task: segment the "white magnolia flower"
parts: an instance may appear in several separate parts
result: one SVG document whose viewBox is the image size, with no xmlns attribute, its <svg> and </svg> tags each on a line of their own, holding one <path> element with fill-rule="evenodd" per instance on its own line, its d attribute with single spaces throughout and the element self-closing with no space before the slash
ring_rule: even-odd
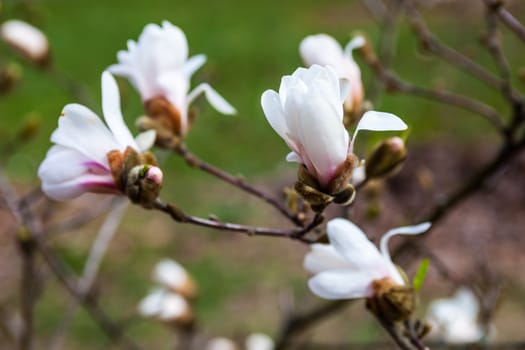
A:
<svg viewBox="0 0 525 350">
<path fill-rule="evenodd" d="M 360 105 L 364 95 L 361 74 L 359 67 L 352 57 L 352 51 L 364 45 L 366 40 L 361 36 L 357 36 L 350 41 L 346 46 L 344 50 L 334 38 L 326 34 L 309 35 L 301 41 L 299 50 L 303 61 L 307 66 L 311 66 L 315 64 L 322 65 L 329 65 L 335 70 L 339 78 L 347 79 L 350 83 L 350 89 L 345 99 L 345 110 L 352 111 Z"/>
<path fill-rule="evenodd" d="M 102 77 L 102 108 L 107 127 L 98 116 L 85 106 L 77 104 L 69 104 L 64 107 L 58 122 L 58 127 L 51 136 L 51 140 L 55 145 L 51 147 L 39 168 L 38 174 L 42 182 L 42 189 L 47 196 L 57 200 L 69 200 L 86 192 L 109 193 L 117 194 L 121 193 L 113 178 L 107 156 L 110 151 L 117 150 L 123 152 L 128 146 L 138 152 L 145 151 L 153 145 L 155 138 L 155 132 L 151 131 L 140 134 L 134 139 L 124 122 L 120 107 L 120 100 L 118 88 L 115 80 L 109 72 L 103 72 Z M 146 176 L 157 183 L 162 182 L 162 172 L 156 167 L 152 167 Z"/>
<path fill-rule="evenodd" d="M 326 187 L 338 172 L 350 153 L 353 153 L 353 142 L 359 130 L 402 130 L 407 128 L 406 124 L 399 118 L 393 114 L 371 111 L 364 114 L 357 126 L 351 140 L 343 122 L 343 102 L 347 94 L 349 85 L 344 81 L 340 81 L 335 72 L 330 66 L 314 65 L 307 69 L 299 68 L 290 76 L 283 76 L 278 94 L 275 90 L 268 90 L 263 93 L 261 100 L 262 107 L 266 117 L 271 126 L 285 141 L 292 151 L 287 157 L 287 161 L 295 161 L 305 165 L 309 173 L 317 179 L 322 187 Z"/>
<path fill-rule="evenodd" d="M 431 223 L 424 223 L 414 226 L 401 227 L 389 231 L 382 237 L 379 251 L 359 228 L 348 220 L 337 218 L 328 222 L 327 229 L 330 244 L 311 244 L 311 250 L 304 258 L 304 269 L 316 275 L 308 281 L 309 287 L 313 293 L 323 298 L 330 299 L 368 298 L 374 295 L 372 285 L 373 281 L 389 278 L 396 284 L 401 285 L 405 284 L 404 280 L 391 259 L 388 250 L 388 240 L 393 236 L 399 234 L 416 235 L 429 229 Z"/>
<path fill-rule="evenodd" d="M 182 266 L 176 262 L 170 259 L 163 259 L 154 267 L 153 276 L 153 280 L 163 286 L 186 297 L 191 298 L 195 296 L 196 290 L 195 284 L 192 278 Z"/>
<path fill-rule="evenodd" d="M 261 333 L 254 333 L 249 335 L 246 339 L 245 344 L 245 350 L 272 350 L 275 348 L 275 344 L 272 338 L 265 334 Z"/>
<path fill-rule="evenodd" d="M 204 93 L 210 104 L 218 111 L 224 114 L 234 114 L 236 110 L 209 85 L 205 83 L 200 84 L 190 92 L 190 77 L 206 62 L 206 56 L 201 54 L 188 58 L 188 46 L 186 37 L 182 30 L 167 21 L 163 21 L 162 27 L 155 24 L 148 24 L 144 29 L 137 42 L 129 40 L 127 44 L 129 50 L 118 52 L 117 56 L 119 63 L 108 68 L 114 74 L 128 78 L 140 94 L 142 99 L 145 103 L 149 100 L 159 97 L 167 99 L 177 110 L 180 115 L 180 131 L 183 136 L 188 130 L 188 107 L 200 94 Z"/>
<path fill-rule="evenodd" d="M 153 290 L 139 303 L 138 310 L 143 317 L 156 318 L 162 321 L 170 322 L 171 321 L 187 321 L 191 319 L 191 307 L 185 298 L 178 294 L 169 291 L 163 288 L 157 288 Z"/>
<path fill-rule="evenodd" d="M 223 337 L 217 337 L 209 340 L 206 345 L 205 350 L 239 350 L 236 344 L 231 340 L 227 338 Z"/>
<path fill-rule="evenodd" d="M 451 343 L 457 343 L 478 342 L 484 335 L 484 329 L 478 321 L 479 307 L 478 300 L 471 290 L 463 287 L 458 290 L 452 298 L 438 299 L 433 301 L 429 306 L 427 314 L 427 320 L 432 324 L 431 336 Z"/>
<path fill-rule="evenodd" d="M 25 22 L 18 20 L 8 20 L 1 25 L 0 30 L 0 36 L 5 42 L 30 60 L 36 63 L 43 63 L 48 58 L 49 52 L 49 44 L 46 36 L 37 28 Z"/>
</svg>

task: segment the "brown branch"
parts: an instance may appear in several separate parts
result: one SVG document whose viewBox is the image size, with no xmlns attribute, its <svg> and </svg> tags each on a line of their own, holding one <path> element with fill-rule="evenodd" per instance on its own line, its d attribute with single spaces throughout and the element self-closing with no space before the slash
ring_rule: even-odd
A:
<svg viewBox="0 0 525 350">
<path fill-rule="evenodd" d="M 427 231 L 421 234 L 421 236 L 429 236 L 436 224 L 459 204 L 465 200 L 482 187 L 485 181 L 516 156 L 525 148 L 525 137 L 519 144 L 512 144 L 506 143 L 492 161 L 485 166 L 468 180 L 456 191 L 441 201 L 427 217 L 423 221 L 433 222 L 433 226 Z M 404 240 L 396 249 L 392 255 L 395 257 L 401 254 L 411 246 L 410 240 Z"/>
<path fill-rule="evenodd" d="M 33 236 L 38 250 L 51 270 L 74 299 L 85 308 L 114 345 L 121 345 L 128 349 L 140 349 L 131 339 L 126 336 L 121 327 L 114 323 L 104 311 L 99 307 L 97 302 L 91 295 L 83 293 L 80 289 L 78 281 L 74 281 L 61 262 L 57 259 L 56 255 L 39 236 Z"/>
<path fill-rule="evenodd" d="M 508 10 L 503 7 L 503 1 L 499 0 L 484 0 L 487 6 L 491 7 L 492 11 L 496 12 L 499 18 L 509 29 L 515 33 L 517 37 L 525 43 L 525 28 Z"/>
<path fill-rule="evenodd" d="M 264 236 L 288 238 L 293 240 L 297 240 L 309 244 L 313 243 L 317 240 L 305 238 L 304 235 L 309 232 L 322 223 L 324 219 L 322 215 L 316 215 L 309 225 L 303 228 L 289 230 L 273 228 L 250 226 L 225 222 L 222 222 L 216 219 L 206 219 L 185 214 L 181 209 L 171 204 L 167 204 L 157 200 L 154 204 L 154 208 L 168 214 L 177 222 L 196 225 L 218 230 L 244 233 L 250 236 Z"/>
<path fill-rule="evenodd" d="M 325 319 L 327 317 L 340 310 L 345 306 L 352 302 L 352 300 L 338 300 L 325 303 L 301 314 L 289 315 L 282 328 L 279 336 L 276 341 L 275 350 L 282 350 L 287 348 L 287 347 L 295 336 L 303 332 L 309 328 Z"/>
<path fill-rule="evenodd" d="M 486 47 L 493 58 L 500 72 L 500 75 L 502 79 L 501 84 L 501 91 L 508 101 L 515 103 L 519 102 L 520 98 L 514 90 L 512 86 L 511 79 L 510 67 L 503 52 L 501 44 L 501 36 L 499 30 L 498 30 L 496 9 L 485 1 L 486 7 L 486 14 L 487 34 L 485 40 Z"/>
<path fill-rule="evenodd" d="M 232 175 L 205 162 L 189 151 L 184 144 L 179 144 L 172 150 L 183 157 L 183 158 L 190 167 L 197 168 L 206 172 L 217 178 L 238 188 L 262 200 L 275 208 L 284 216 L 298 226 L 303 226 L 305 221 L 297 215 L 290 213 L 288 209 L 282 203 L 266 194 L 260 190 L 247 184 L 242 178 Z"/>
<path fill-rule="evenodd" d="M 502 116 L 495 110 L 491 107 L 472 98 L 445 90 L 435 90 L 417 86 L 402 80 L 391 71 L 385 68 L 379 61 L 372 48 L 368 46 L 362 51 L 366 62 L 383 83 L 387 91 L 392 92 L 398 92 L 421 97 L 443 103 L 443 104 L 452 105 L 477 114 L 484 117 L 488 121 L 500 132 L 504 133 L 504 126 L 502 120 Z"/>
<path fill-rule="evenodd" d="M 22 319 L 24 320 L 19 340 L 18 348 L 21 350 L 28 350 L 32 348 L 32 344 L 34 328 L 34 308 L 37 298 L 38 291 L 36 271 L 35 270 L 35 249 L 33 241 L 20 238 L 17 240 L 19 251 L 22 257 L 22 273 L 20 289 L 21 301 L 21 309 Z"/>
<path fill-rule="evenodd" d="M 423 48 L 433 54 L 443 59 L 444 61 L 453 65 L 477 78 L 488 85 L 499 90 L 501 86 L 501 81 L 496 76 L 486 69 L 472 60 L 447 45 L 434 36 L 434 35 L 429 29 L 426 23 L 411 0 L 403 0 L 405 5 L 406 13 L 413 30 Z"/>
<path fill-rule="evenodd" d="M 43 232 L 41 223 L 31 210 L 30 206 L 21 206 L 20 198 L 0 168 L 0 192 L 23 233 L 16 235 L 20 242 L 25 248 L 29 247 L 40 253 L 51 270 L 69 293 L 88 311 L 104 333 L 105 333 L 114 345 L 122 345 L 128 349 L 139 349 L 124 333 L 122 329 L 110 319 L 97 303 L 90 295 L 86 295 L 80 291 L 79 283 L 73 281 L 68 272 L 57 258 L 53 251 L 47 247 L 42 238 Z M 22 301 L 24 305 L 22 307 L 26 332 L 23 332 L 20 347 L 22 349 L 29 349 L 31 345 L 32 323 L 32 314 L 36 300 L 34 287 L 30 290 L 22 290 L 22 293 L 27 293 L 22 296 Z M 25 277 L 23 277 L 22 286 L 24 289 L 30 284 L 34 286 L 34 280 L 29 278 L 33 275 L 34 267 L 32 261 L 26 261 L 23 268 Z M 21 255 L 23 259 L 28 259 L 25 255 Z M 33 253 L 31 253 L 31 260 L 34 259 Z"/>
</svg>

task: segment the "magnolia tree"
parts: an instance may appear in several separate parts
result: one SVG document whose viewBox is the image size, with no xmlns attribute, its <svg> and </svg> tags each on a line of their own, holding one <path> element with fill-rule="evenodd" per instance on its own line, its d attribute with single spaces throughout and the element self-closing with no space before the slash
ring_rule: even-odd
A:
<svg viewBox="0 0 525 350">
<path fill-rule="evenodd" d="M 345 46 L 328 34 L 307 35 L 296 45 L 304 66 L 283 74 L 260 96 L 261 112 L 277 135 L 291 150 L 282 158 L 296 165 L 297 175 L 285 197 L 274 196 L 225 171 L 202 160 L 188 149 L 186 141 L 197 118 L 192 104 L 201 94 L 219 114 L 236 114 L 234 95 L 226 99 L 206 82 L 192 86 L 191 76 L 207 62 L 205 54 L 191 56 L 184 30 L 169 21 L 146 25 L 137 40 L 129 39 L 126 50 L 119 51 L 115 63 L 101 70 L 102 96 L 98 104 L 88 106 L 74 102 L 63 107 L 50 138 L 52 144 L 38 169 L 39 189 L 28 191 L 14 187 L 5 171 L 0 174 L 1 209 L 10 212 L 16 224 L 13 232 L 21 259 L 19 323 L 14 324 L 2 316 L 7 337 L 19 349 L 35 348 L 34 311 L 43 285 L 39 283 L 37 264 L 44 263 L 75 300 L 62 327 L 66 328 L 78 305 L 84 307 L 116 347 L 139 348 L 128 331 L 99 305 L 93 286 L 103 259 L 128 202 L 160 216 L 166 215 L 178 224 L 294 241 L 309 248 L 302 265 L 310 277 L 303 280 L 315 297 L 330 300 L 300 315 L 292 309 L 281 326 L 276 325 L 273 338 L 259 332 L 235 341 L 220 335 L 213 337 L 200 333 L 200 325 L 207 320 L 198 318 L 193 307 L 198 285 L 182 265 L 168 258 L 155 265 L 151 293 L 136 301 L 138 313 L 178 332 L 173 345 L 180 349 L 275 349 L 296 348 L 300 334 L 340 310 L 350 299 L 363 304 L 400 349 L 426 349 L 433 343 L 486 342 L 496 334 L 490 320 L 500 292 L 496 282 L 484 289 L 468 278 L 453 279 L 447 265 L 423 241 L 458 204 L 481 188 L 488 178 L 517 157 L 525 146 L 523 96 L 516 88 L 501 43 L 501 26 L 525 42 L 525 29 L 500 1 L 485 0 L 486 46 L 500 71 L 496 74 L 435 37 L 413 1 L 362 1 L 374 18 L 382 24 L 383 34 L 377 52 L 365 33 L 356 34 Z M 497 130 L 503 143 L 493 159 L 442 199 L 426 217 L 414 217 L 405 222 L 393 222 L 376 247 L 354 219 L 351 210 L 369 186 L 376 186 L 401 168 L 407 156 L 402 108 L 376 110 L 373 105 L 380 90 L 422 97 L 473 112 L 485 119 Z M 289 223 L 283 227 L 247 225 L 241 222 L 227 222 L 215 217 L 192 216 L 161 190 L 167 182 L 179 183 L 165 168 L 172 159 L 166 153 L 184 158 L 188 166 L 197 168 L 274 208 Z M 504 118 L 496 108 L 465 94 L 419 86 L 402 79 L 390 67 L 396 21 L 403 17 L 411 26 L 423 49 L 468 73 L 500 93 L 510 107 L 510 117 Z M 63 224 L 57 228 L 46 224 L 51 214 L 34 203 L 44 200 L 67 202 L 87 193 L 113 198 L 109 205 L 102 204 L 98 214 L 108 212 L 80 277 L 73 275 L 47 239 L 55 231 L 76 228 L 89 223 L 93 216 L 84 213 L 62 214 Z M 7 20 L 0 27 L 3 42 L 44 72 L 54 70 L 46 35 L 30 24 L 17 20 Z M 430 305 L 427 318 L 421 316 L 419 296 L 429 264 L 461 288 L 451 299 L 436 300 Z M 123 120 L 121 94 L 115 76 L 127 80 L 140 96 L 145 115 L 135 120 L 139 132 L 135 137 Z M 365 150 L 355 146 L 361 130 L 376 132 L 390 131 L 375 149 Z M 427 256 L 416 272 L 407 273 L 395 260 L 408 252 Z M 18 75 L 7 65 L 1 73 L 0 87 L 6 98 Z M 376 74 L 369 92 L 364 87 L 355 54 Z M 409 236 L 391 253 L 388 242 L 396 235 Z M 102 117 L 91 111 L 101 105 Z M 18 138 L 11 148 L 28 138 Z M 22 131 L 29 135 L 32 129 L 28 126 Z"/>
</svg>

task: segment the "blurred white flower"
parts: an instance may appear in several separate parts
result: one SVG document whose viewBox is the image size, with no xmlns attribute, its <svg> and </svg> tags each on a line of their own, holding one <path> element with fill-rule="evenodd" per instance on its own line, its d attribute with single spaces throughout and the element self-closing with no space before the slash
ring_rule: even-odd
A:
<svg viewBox="0 0 525 350">
<path fill-rule="evenodd" d="M 471 290 L 464 287 L 457 290 L 452 298 L 438 299 L 430 303 L 427 313 L 427 319 L 432 326 L 431 332 L 429 336 L 433 338 L 443 340 L 450 343 L 459 343 L 478 342 L 485 334 L 484 329 L 478 321 L 479 307 L 478 300 Z"/>
<path fill-rule="evenodd" d="M 299 50 L 303 61 L 307 66 L 311 66 L 315 64 L 322 65 L 329 65 L 335 70 L 339 78 L 343 78 L 348 80 L 350 84 L 350 89 L 344 100 L 345 110 L 350 112 L 358 108 L 362 101 L 364 96 L 361 74 L 359 67 L 352 57 L 352 51 L 364 45 L 366 40 L 361 36 L 354 37 L 346 46 L 344 50 L 334 38 L 326 34 L 309 35 L 301 41 Z"/>
<path fill-rule="evenodd" d="M 249 335 L 246 339 L 245 344 L 245 350 L 272 350 L 275 348 L 275 344 L 272 338 L 265 334 L 261 333 L 254 333 Z"/>
<path fill-rule="evenodd" d="M 186 324 L 192 321 L 193 318 L 191 308 L 186 299 L 180 295 L 169 291 L 163 288 L 156 288 L 149 293 L 140 303 L 138 307 L 139 312 L 143 317 L 155 318 L 161 321 L 168 322 L 176 322 L 182 324 Z"/>
<path fill-rule="evenodd" d="M 388 241 L 393 235 L 404 234 L 412 235 L 419 234 L 429 229 L 431 223 L 424 223 L 414 226 L 401 227 L 389 231 L 382 237 L 379 251 L 359 228 L 349 221 L 341 218 L 337 218 L 328 222 L 327 229 L 330 244 L 312 244 L 310 252 L 304 258 L 304 269 L 316 275 L 308 281 L 309 287 L 314 294 L 327 299 L 339 299 L 368 298 L 374 296 L 373 281 L 389 278 L 396 285 L 404 285 L 405 283 L 401 275 L 391 259 L 388 250 Z"/>
<path fill-rule="evenodd" d="M 0 36 L 5 42 L 34 63 L 42 64 L 46 62 L 49 56 L 49 44 L 46 36 L 37 28 L 27 23 L 20 20 L 8 20 L 1 25 L 0 30 Z"/>
<path fill-rule="evenodd" d="M 170 259 L 164 259 L 159 262 L 156 265 L 153 272 L 153 280 L 163 286 L 182 295 L 187 298 L 191 298 L 195 297 L 196 289 L 194 281 L 184 268 L 183 266 Z"/>
<path fill-rule="evenodd" d="M 177 111 L 179 133 L 184 136 L 189 129 L 188 110 L 189 106 L 200 94 L 204 93 L 210 104 L 218 111 L 225 114 L 234 114 L 236 110 L 209 85 L 205 83 L 200 84 L 190 92 L 190 77 L 206 62 L 206 56 L 201 54 L 188 58 L 188 46 L 186 37 L 182 30 L 165 20 L 161 26 L 154 24 L 148 24 L 140 35 L 138 41 L 129 40 L 127 44 L 129 50 L 117 52 L 118 63 L 108 68 L 114 74 L 128 78 L 140 94 L 142 99 L 145 104 L 156 98 L 166 99 Z"/>
<path fill-rule="evenodd" d="M 236 344 L 231 340 L 227 338 L 223 337 L 217 337 L 209 340 L 206 345 L 205 350 L 238 350 L 238 348 Z"/>
<path fill-rule="evenodd" d="M 275 90 L 266 90 L 262 95 L 261 104 L 266 117 L 271 126 L 285 141 L 292 151 L 287 157 L 287 161 L 295 161 L 305 165 L 309 173 L 317 179 L 321 187 L 326 187 L 339 172 L 341 167 L 353 149 L 354 140 L 359 130 L 399 130 L 406 129 L 406 124 L 399 118 L 393 114 L 371 111 L 364 114 L 357 126 L 351 140 L 343 122 L 343 102 L 347 95 L 349 84 L 339 80 L 334 70 L 329 66 L 312 65 L 309 69 L 299 68 L 290 76 L 283 76 L 278 94 Z"/>
<path fill-rule="evenodd" d="M 65 106 L 58 121 L 58 127 L 51 136 L 51 141 L 55 144 L 48 152 L 38 171 L 44 193 L 51 198 L 58 200 L 68 200 L 87 192 L 122 194 L 122 189 L 118 188 L 112 173 L 108 159 L 108 152 L 116 150 L 122 152 L 129 147 L 134 150 L 140 152 L 147 150 L 153 145 L 155 138 L 155 132 L 151 131 L 140 134 L 134 139 L 124 122 L 120 108 L 120 100 L 118 88 L 115 80 L 109 72 L 103 72 L 102 77 L 102 108 L 107 127 L 98 116 L 85 106 L 77 104 L 70 104 Z M 162 181 L 162 171 L 156 167 L 151 167 L 146 175 L 153 181 Z"/>
</svg>

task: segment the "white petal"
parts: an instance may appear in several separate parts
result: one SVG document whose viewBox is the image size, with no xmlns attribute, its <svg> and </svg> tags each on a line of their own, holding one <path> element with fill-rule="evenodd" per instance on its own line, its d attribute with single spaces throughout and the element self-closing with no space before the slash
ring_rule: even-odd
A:
<svg viewBox="0 0 525 350">
<path fill-rule="evenodd" d="M 295 93 L 291 93 L 286 103 L 285 112 L 288 117 L 287 122 L 289 130 L 294 133 L 297 140 L 303 147 L 305 153 L 299 153 L 302 159 L 308 158 L 315 168 L 318 179 L 322 186 L 326 186 L 333 177 L 340 165 L 344 162 L 347 157 L 348 149 L 348 134 L 341 121 L 339 112 L 334 109 L 332 104 L 317 93 L 309 94 L 305 96 L 301 96 Z"/>
<path fill-rule="evenodd" d="M 109 71 L 104 71 L 102 75 L 102 107 L 104 116 L 107 124 L 122 148 L 130 146 L 137 150 L 138 149 L 131 133 L 124 122 L 120 106 L 120 95 L 116 81 Z"/>
<path fill-rule="evenodd" d="M 153 317 L 157 315 L 161 312 L 162 308 L 162 304 L 166 294 L 166 290 L 160 288 L 156 288 L 150 292 L 144 299 L 142 299 L 138 306 L 138 310 L 141 315 L 145 317 Z"/>
<path fill-rule="evenodd" d="M 58 183 L 70 180 L 86 172 L 88 168 L 82 164 L 91 160 L 81 153 L 73 149 L 58 145 L 54 145 L 47 153 L 46 157 L 38 169 L 38 175 L 43 183 Z"/>
<path fill-rule="evenodd" d="M 412 226 L 405 226 L 390 230 L 385 233 L 381 239 L 380 244 L 380 248 L 381 252 L 384 256 L 390 260 L 390 255 L 388 249 L 388 243 L 389 239 L 395 235 L 401 234 L 406 235 L 415 235 L 420 234 L 428 230 L 431 226 L 431 222 L 426 222 L 418 225 Z"/>
<path fill-rule="evenodd" d="M 366 42 L 365 38 L 361 35 L 356 35 L 345 47 L 344 52 L 346 56 L 351 58 L 352 56 L 352 51 L 355 49 L 362 47 L 366 44 Z"/>
<path fill-rule="evenodd" d="M 352 268 L 348 262 L 340 255 L 332 245 L 326 244 L 311 244 L 311 251 L 306 255 L 304 259 L 303 266 L 308 272 L 315 274 L 328 270 L 337 269 Z"/>
<path fill-rule="evenodd" d="M 189 77 L 195 73 L 206 61 L 206 55 L 202 54 L 197 55 L 193 56 L 186 61 L 183 66 L 182 71 Z"/>
<path fill-rule="evenodd" d="M 300 155 L 299 155 L 295 152 L 291 151 L 293 152 L 288 153 L 286 157 L 286 160 L 289 162 L 293 162 L 302 163 L 300 164 L 304 163 L 304 162 Z"/>
<path fill-rule="evenodd" d="M 168 292 L 163 299 L 160 313 L 157 316 L 162 320 L 168 321 L 175 320 L 182 317 L 190 312 L 188 303 L 185 298 L 178 294 Z"/>
<path fill-rule="evenodd" d="M 478 316 L 479 310 L 479 303 L 478 299 L 471 290 L 465 287 L 461 287 L 463 288 L 458 289 L 454 295 L 453 299 L 452 299 L 458 310 L 460 310 L 464 318 L 476 322 Z"/>
<path fill-rule="evenodd" d="M 371 283 L 374 278 L 365 271 L 335 270 L 330 270 L 319 273 L 308 281 L 308 286 L 314 294 L 326 299 L 343 299 L 362 298 L 371 296 L 373 292 L 371 289 Z"/>
<path fill-rule="evenodd" d="M 156 131 L 154 130 L 149 130 L 136 135 L 138 136 L 134 139 L 140 151 L 143 152 L 149 149 L 154 145 L 156 137 Z"/>
<path fill-rule="evenodd" d="M 235 108 L 230 104 L 220 95 L 207 83 L 203 83 L 194 88 L 187 97 L 189 105 L 199 94 L 204 93 L 209 103 L 220 113 L 229 115 L 236 114 Z"/>
<path fill-rule="evenodd" d="M 42 184 L 42 191 L 49 197 L 56 200 L 61 201 L 69 200 L 79 196 L 84 193 L 90 192 L 116 194 L 120 193 L 117 189 L 112 176 L 110 175 L 83 174 L 70 180 L 56 183 L 44 182 Z"/>
<path fill-rule="evenodd" d="M 108 152 L 114 149 L 121 149 L 115 138 L 102 122 L 99 117 L 86 107 L 78 104 L 69 104 L 64 107 L 62 114 L 58 121 L 59 125 L 52 135 L 50 140 L 54 143 L 77 150 L 89 158 L 93 160 L 108 166 L 106 156 Z"/>
<path fill-rule="evenodd" d="M 339 78 L 340 86 L 340 102 L 342 103 L 346 100 L 350 93 L 351 87 L 350 81 L 348 79 L 342 78 L 340 80 Z"/>
<path fill-rule="evenodd" d="M 153 280 L 158 283 L 166 287 L 176 290 L 186 283 L 188 278 L 186 270 L 182 266 L 176 262 L 172 260 L 168 259 L 164 259 L 157 263 L 154 269 L 153 276 Z"/>
<path fill-rule="evenodd" d="M 227 338 L 221 337 L 216 337 L 208 341 L 205 347 L 205 350 L 238 350 L 238 348 L 235 343 L 231 340 Z"/>
<path fill-rule="evenodd" d="M 284 113 L 279 94 L 273 90 L 266 90 L 262 95 L 261 100 L 261 104 L 262 108 L 267 120 L 272 127 L 282 138 L 286 140 L 287 127 Z"/>
<path fill-rule="evenodd" d="M 408 127 L 400 118 L 393 114 L 389 113 L 374 111 L 367 111 L 362 117 L 357 125 L 352 138 L 352 145 L 359 130 L 389 131 L 404 130 Z"/>
<path fill-rule="evenodd" d="M 329 35 L 323 34 L 319 34 L 313 35 L 307 37 L 301 41 L 299 49 L 302 60 L 307 66 L 311 66 L 315 64 L 324 65 L 337 65 L 343 57 L 343 50 L 337 41 Z"/>
<path fill-rule="evenodd" d="M 275 344 L 272 338 L 265 334 L 259 333 L 253 333 L 248 336 L 245 343 L 245 350 L 272 350 L 275 348 Z"/>
<path fill-rule="evenodd" d="M 49 44 L 46 35 L 35 27 L 25 22 L 18 20 L 7 20 L 0 27 L 0 36 L 4 41 L 18 50 L 31 60 L 38 61 L 46 58 L 49 51 Z"/>
<path fill-rule="evenodd" d="M 381 278 L 390 274 L 389 261 L 384 259 L 372 242 L 367 237 L 358 227 L 349 221 L 341 218 L 331 219 L 327 224 L 327 230 L 330 242 L 339 253 L 345 258 L 349 265 L 358 270 L 365 271 L 377 278 Z"/>
</svg>

